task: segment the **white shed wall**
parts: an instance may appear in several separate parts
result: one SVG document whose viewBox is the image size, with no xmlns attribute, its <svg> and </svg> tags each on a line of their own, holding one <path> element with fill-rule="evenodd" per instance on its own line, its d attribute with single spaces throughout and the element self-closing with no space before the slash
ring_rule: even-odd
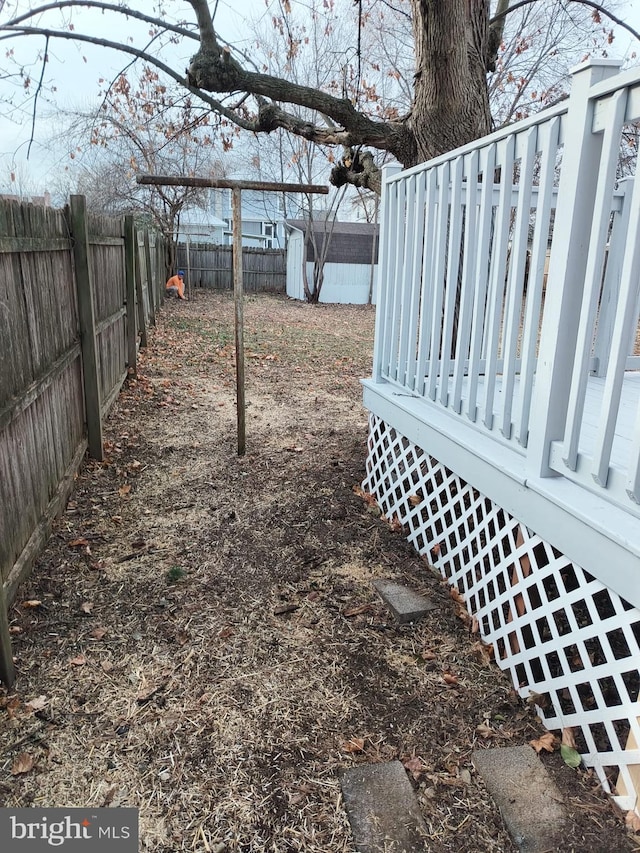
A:
<svg viewBox="0 0 640 853">
<path fill-rule="evenodd" d="M 370 265 L 327 263 L 324 270 L 324 280 L 319 301 L 325 303 L 366 304 L 368 300 L 371 271 Z M 287 259 L 287 295 L 291 298 L 304 300 L 304 290 L 302 278 L 302 265 L 301 258 L 303 245 L 302 234 L 297 240 L 297 235 L 291 235 L 288 246 Z M 376 304 L 377 278 L 377 264 L 374 269 L 373 304 Z M 313 262 L 307 262 L 307 273 L 309 284 L 313 278 Z"/>
</svg>

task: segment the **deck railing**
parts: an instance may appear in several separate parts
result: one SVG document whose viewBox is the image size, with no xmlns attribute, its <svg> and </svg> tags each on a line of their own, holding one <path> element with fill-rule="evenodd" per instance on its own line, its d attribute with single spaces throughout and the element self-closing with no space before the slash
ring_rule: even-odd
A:
<svg viewBox="0 0 640 853">
<path fill-rule="evenodd" d="M 620 180 L 619 158 L 625 125 L 640 118 L 640 68 L 620 74 L 618 62 L 587 62 L 574 73 L 571 97 L 536 116 L 405 172 L 386 166 L 383 197 L 374 380 L 393 384 L 403 393 L 421 397 L 507 445 L 526 458 L 525 469 L 531 477 L 564 476 L 593 491 L 606 489 L 610 498 L 636 513 L 640 499 L 640 384 L 626 382 L 640 366 L 636 341 L 640 286 L 640 181 Z M 586 412 L 587 388 L 599 400 L 597 412 Z M 628 424 L 631 405 L 636 428 Z"/>
</svg>

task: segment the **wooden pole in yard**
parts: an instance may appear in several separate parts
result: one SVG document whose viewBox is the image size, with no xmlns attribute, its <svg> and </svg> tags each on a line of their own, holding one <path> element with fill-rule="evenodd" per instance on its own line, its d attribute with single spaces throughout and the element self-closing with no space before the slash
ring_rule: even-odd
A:
<svg viewBox="0 0 640 853">
<path fill-rule="evenodd" d="M 71 195 L 70 200 L 70 227 L 73 238 L 73 250 L 76 288 L 78 304 L 78 315 L 81 345 L 82 369 L 89 455 L 93 458 L 101 461 L 103 457 L 103 445 L 101 407 L 93 289 L 89 259 L 89 249 L 86 206 L 86 198 L 82 195 Z"/>
<path fill-rule="evenodd" d="M 236 382 L 237 400 L 237 450 L 238 456 L 244 456 L 246 448 L 246 419 L 245 386 L 244 335 L 243 310 L 243 288 L 241 210 L 241 190 L 237 188 L 232 188 L 233 241 L 233 270 L 235 321 Z"/>
<path fill-rule="evenodd" d="M 125 248 L 126 303 L 128 370 L 135 375 L 137 367 L 137 344 L 136 311 L 135 270 L 134 222 L 132 215 L 125 215 L 124 220 Z"/>
<path fill-rule="evenodd" d="M 212 179 L 183 176 L 157 176 L 144 174 L 137 177 L 137 182 L 142 185 L 156 185 L 187 186 L 209 188 L 224 188 L 232 190 L 233 233 L 233 266 L 234 288 L 235 325 L 236 375 L 237 415 L 237 448 L 238 456 L 244 455 L 246 450 L 245 382 L 243 306 L 242 255 L 241 191 L 244 189 L 262 191 L 271 191 L 297 193 L 311 193 L 328 194 L 328 187 L 321 185 L 309 185 L 225 179 Z"/>
</svg>

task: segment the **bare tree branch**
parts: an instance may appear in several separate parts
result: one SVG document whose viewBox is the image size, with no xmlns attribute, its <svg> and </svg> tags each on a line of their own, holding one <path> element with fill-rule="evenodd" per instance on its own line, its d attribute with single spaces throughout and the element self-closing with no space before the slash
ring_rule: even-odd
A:
<svg viewBox="0 0 640 853">
<path fill-rule="evenodd" d="M 37 108 L 38 98 L 42 88 L 47 58 L 49 41 L 49 37 L 47 37 L 45 43 L 45 47 L 40 78 L 34 95 L 31 129 L 29 143 L 27 149 L 27 160 L 29 157 L 34 137 L 35 128 L 37 113 Z"/>
<path fill-rule="evenodd" d="M 568 2 L 586 6 L 595 10 L 601 13 L 614 23 L 626 30 L 636 39 L 640 41 L 640 32 L 636 30 L 622 19 L 617 16 L 600 3 L 593 0 L 568 0 Z M 495 14 L 490 21 L 490 26 L 504 18 L 510 13 L 522 7 L 538 2 L 538 0 L 520 0 L 510 5 L 508 0 L 501 0 Z M 508 8 L 500 8 L 506 5 Z"/>
<path fill-rule="evenodd" d="M 145 61 L 159 69 L 186 88 L 214 110 L 243 129 L 254 132 L 260 129 L 256 122 L 245 120 L 227 108 L 219 101 L 211 97 L 206 93 L 188 83 L 184 78 L 163 62 L 153 55 L 129 45 L 75 32 L 66 32 L 44 28 L 8 25 L 3 25 L 0 30 L 7 34 L 0 36 L 0 41 L 26 35 L 41 35 L 51 38 L 57 38 L 93 44 L 123 52 Z"/>
</svg>

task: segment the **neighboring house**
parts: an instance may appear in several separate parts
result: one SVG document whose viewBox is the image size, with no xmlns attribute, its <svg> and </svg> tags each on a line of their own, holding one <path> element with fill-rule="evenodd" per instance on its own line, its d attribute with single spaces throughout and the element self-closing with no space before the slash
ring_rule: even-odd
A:
<svg viewBox="0 0 640 853">
<path fill-rule="evenodd" d="M 329 243 L 325 260 L 323 284 L 320 295 L 320 302 L 363 304 L 369 303 L 370 288 L 373 280 L 373 300 L 375 304 L 375 288 L 378 248 L 378 226 L 373 224 L 336 221 L 333 225 L 316 220 L 313 224 L 316 246 L 323 247 L 328 232 Z M 293 299 L 305 300 L 303 277 L 303 257 L 306 264 L 308 282 L 311 287 L 315 257 L 313 242 L 309 240 L 305 242 L 307 221 L 298 219 L 289 219 L 284 222 L 287 233 L 287 295 Z"/>
<path fill-rule="evenodd" d="M 575 70 L 571 98 L 525 120 L 405 172 L 387 168 L 383 186 L 379 288 L 372 377 L 363 383 L 370 424 L 364 490 L 374 496 L 384 517 L 393 521 L 454 589 L 468 610 L 469 622 L 510 677 L 521 698 L 534 705 L 548 729 L 571 733 L 583 760 L 623 809 L 640 811 L 640 331 L 640 177 L 619 183 L 616 174 L 623 131 L 640 118 L 640 67 L 622 72 L 613 60 L 591 60 Z"/>
<path fill-rule="evenodd" d="M 285 241 L 284 224 L 282 209 L 282 196 L 279 192 L 248 190 L 241 190 L 242 242 L 244 247 L 260 247 L 270 249 L 284 248 Z M 222 235 L 222 244 L 232 245 L 233 219 L 231 197 L 232 191 L 228 189 L 212 189 L 210 199 L 210 213 L 225 224 Z"/>
<path fill-rule="evenodd" d="M 213 215 L 210 210 L 193 207 L 185 210 L 180 219 L 180 227 L 177 242 L 184 243 L 188 241 L 192 243 L 202 243 L 225 244 L 225 236 L 227 229 L 227 223 Z"/>
</svg>

